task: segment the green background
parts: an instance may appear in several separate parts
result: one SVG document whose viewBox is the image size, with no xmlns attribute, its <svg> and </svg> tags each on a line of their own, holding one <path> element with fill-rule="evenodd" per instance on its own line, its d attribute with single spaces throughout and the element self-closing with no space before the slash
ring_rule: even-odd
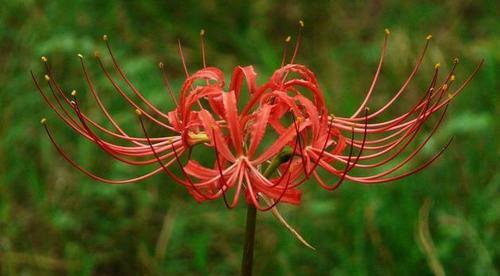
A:
<svg viewBox="0 0 500 276">
<path fill-rule="evenodd" d="M 477 77 L 451 106 L 446 121 L 416 161 L 424 161 L 453 135 L 454 142 L 441 159 L 421 173 L 397 182 L 375 186 L 366 186 L 348 182 L 335 192 L 323 191 L 314 181 L 303 185 L 303 203 L 299 206 L 280 206 L 287 220 L 318 250 L 312 251 L 304 247 L 269 213 L 260 213 L 258 219 L 254 270 L 256 275 L 427 275 L 444 271 L 450 275 L 497 275 L 500 265 L 500 180 L 498 139 L 499 93 L 498 79 L 500 52 L 498 9 L 496 1 L 443 1 L 439 6 L 427 1 L 338 1 L 301 1 L 285 3 L 262 1 L 232 2 L 210 0 L 157 3 L 146 1 L 24 1 L 2 0 L 0 14 L 0 273 L 7 275 L 48 275 L 53 274 L 92 275 L 159 274 L 182 275 L 233 275 L 239 272 L 243 236 L 245 209 L 242 203 L 234 210 L 227 210 L 221 201 L 198 204 L 180 187 L 161 174 L 139 184 L 112 186 L 92 181 L 72 168 L 54 150 L 38 121 L 46 116 L 58 140 L 83 165 L 103 175 L 116 178 L 140 174 L 140 169 L 122 166 L 108 158 L 93 145 L 76 136 L 56 118 L 37 93 L 29 75 L 31 69 L 42 78 L 44 72 L 39 56 L 46 55 L 65 89 L 78 89 L 85 110 L 95 118 L 104 119 L 86 90 L 76 53 L 88 56 L 88 65 L 104 100 L 126 129 L 140 133 L 133 111 L 116 95 L 92 58 L 95 49 L 103 51 L 102 34 L 108 34 L 115 52 L 133 83 L 160 108 L 167 110 L 173 106 L 164 92 L 157 66 L 158 61 L 165 62 L 176 89 L 181 85 L 183 74 L 176 47 L 178 38 L 182 40 L 191 73 L 200 68 L 199 29 L 205 28 L 208 64 L 224 69 L 227 79 L 235 66 L 253 64 L 260 76 L 268 76 L 279 66 L 284 37 L 296 34 L 298 19 L 305 20 L 303 43 L 297 62 L 307 65 L 315 72 L 328 99 L 329 108 L 338 116 L 348 116 L 356 109 L 369 85 L 376 66 L 385 28 L 391 29 L 387 59 L 372 107 L 381 106 L 398 88 L 409 73 L 428 32 L 434 36 L 420 74 L 391 114 L 402 112 L 418 99 L 432 75 L 434 64 L 439 62 L 444 70 L 449 69 L 453 57 L 461 58 L 456 79 L 461 82 L 483 57 L 486 61 Z M 425 240 L 434 242 L 431 251 L 422 246 L 422 232 Z"/>
</svg>

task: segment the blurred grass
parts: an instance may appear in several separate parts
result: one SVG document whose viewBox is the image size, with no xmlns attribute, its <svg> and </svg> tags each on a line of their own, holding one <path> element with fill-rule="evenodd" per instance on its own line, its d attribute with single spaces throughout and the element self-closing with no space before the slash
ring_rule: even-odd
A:
<svg viewBox="0 0 500 276">
<path fill-rule="evenodd" d="M 95 49 L 103 51 L 101 35 L 108 34 L 115 51 L 135 85 L 156 104 L 165 110 L 172 107 L 163 89 L 156 65 L 161 59 L 167 66 L 177 88 L 183 75 L 176 48 L 177 38 L 182 39 L 191 72 L 201 66 L 198 32 L 203 27 L 207 32 L 208 63 L 224 69 L 227 78 L 235 65 L 254 64 L 260 76 L 268 76 L 279 65 L 283 38 L 295 33 L 298 19 L 304 19 L 306 26 L 299 61 L 316 72 L 335 114 L 349 115 L 360 102 L 369 84 L 376 65 L 385 26 L 392 31 L 388 55 L 374 105 L 390 97 L 407 75 L 427 33 L 433 33 L 434 39 L 418 80 L 410 86 L 408 96 L 400 102 L 401 108 L 417 98 L 438 61 L 447 70 L 456 55 L 461 59 L 456 79 L 463 80 L 481 58 L 487 60 L 479 74 L 466 90 L 451 106 L 447 120 L 422 157 L 428 156 L 451 136 L 456 138 L 445 155 L 428 169 L 403 181 L 371 187 L 347 183 L 335 193 L 324 192 L 313 182 L 304 185 L 303 203 L 300 207 L 282 206 L 282 211 L 292 224 L 318 249 L 314 252 L 305 249 L 269 214 L 259 214 L 256 253 L 255 275 L 357 275 L 378 274 L 428 275 L 435 272 L 426 258 L 432 257 L 449 275 L 498 275 L 500 261 L 499 145 L 499 90 L 498 79 L 500 52 L 498 9 L 496 1 L 444 1 L 439 6 L 427 1 L 375 1 L 368 3 L 357 1 L 300 1 L 284 4 L 262 1 L 227 3 L 220 1 L 186 1 L 182 4 L 141 1 L 122 3 L 115 1 L 26 1 L 6 0 L 0 11 L 0 270 L 4 275 L 84 274 L 113 274 L 230 275 L 239 272 L 245 208 L 227 211 L 221 202 L 198 204 L 182 189 L 163 176 L 158 176 L 138 185 L 109 186 L 87 179 L 64 162 L 53 149 L 38 123 L 40 117 L 47 116 L 61 141 L 82 164 L 110 177 L 130 175 L 140 172 L 108 161 L 98 149 L 71 134 L 46 107 L 29 77 L 29 69 L 41 74 L 40 55 L 46 55 L 64 87 L 85 91 L 76 53 L 91 57 Z M 88 63 L 103 98 L 127 129 L 138 131 L 136 121 L 129 108 L 115 96 L 94 62 L 89 58 Z M 422 248 L 421 232 L 426 224 L 436 249 L 431 255 Z M 97 105 L 83 99 L 85 111 L 98 116 Z"/>
</svg>

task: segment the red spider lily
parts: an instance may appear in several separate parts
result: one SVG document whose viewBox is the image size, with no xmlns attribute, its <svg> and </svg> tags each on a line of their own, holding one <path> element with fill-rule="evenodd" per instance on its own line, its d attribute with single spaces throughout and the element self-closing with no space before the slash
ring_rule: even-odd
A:
<svg viewBox="0 0 500 276">
<path fill-rule="evenodd" d="M 123 97 L 138 114 L 143 137 L 132 136 L 123 130 L 103 104 L 88 72 L 83 57 L 79 55 L 84 77 L 90 91 L 104 115 L 114 128 L 109 130 L 93 120 L 82 111 L 75 92 L 67 96 L 48 67 L 46 58 L 42 57 L 47 72 L 45 76 L 51 95 L 47 94 L 32 73 L 35 84 L 44 99 L 57 116 L 76 132 L 95 144 L 112 157 L 127 164 L 140 166 L 151 165 L 156 166 L 145 175 L 123 180 L 111 180 L 96 175 L 80 166 L 67 155 L 55 140 L 43 119 L 43 124 L 51 141 L 62 156 L 75 167 L 95 179 L 112 184 L 138 182 L 163 171 L 186 188 L 197 201 L 212 200 L 222 197 L 229 208 L 235 207 L 243 193 L 248 203 L 263 211 L 271 209 L 280 202 L 300 204 L 301 192 L 298 187 L 313 176 L 322 187 L 328 190 L 337 189 L 345 179 L 366 184 L 382 183 L 397 180 L 422 170 L 443 153 L 449 142 L 430 159 L 413 169 L 408 169 L 398 174 L 422 149 L 439 127 L 444 118 L 448 105 L 454 97 L 460 93 L 476 74 L 482 62 L 458 88 L 451 91 L 457 59 L 442 82 L 438 82 L 440 65 L 436 65 L 433 77 L 419 101 L 406 112 L 389 120 L 377 121 L 398 99 L 406 90 L 420 68 L 431 37 L 429 36 L 411 74 L 392 98 L 378 110 L 370 112 L 367 105 L 374 92 L 382 68 L 389 34 L 387 29 L 380 60 L 368 92 L 358 109 L 349 117 L 339 117 L 329 114 L 323 93 L 313 72 L 303 65 L 293 63 L 299 49 L 300 33 L 291 59 L 287 64 L 286 46 L 280 68 L 263 85 L 256 84 L 256 74 L 253 66 L 235 67 L 227 90 L 221 69 L 206 66 L 203 36 L 202 30 L 202 52 L 204 68 L 190 76 L 179 44 L 179 51 L 186 76 L 178 97 L 174 96 L 162 63 L 160 67 L 169 94 L 176 106 L 174 110 L 164 113 L 147 100 L 129 80 L 114 56 L 105 35 L 105 40 L 114 70 L 122 81 L 115 80 L 97 53 L 95 57 L 104 74 L 119 95 Z M 384 166 L 402 155 L 420 132 L 425 122 L 434 114 L 441 112 L 428 136 L 401 161 L 376 173 L 374 169 Z M 203 165 L 191 152 L 194 147 L 206 147 L 212 150 L 214 162 L 211 166 Z M 146 119 L 170 132 L 170 136 L 150 137 L 145 124 Z M 338 176 L 338 181 L 328 185 L 321 176 L 321 171 Z M 241 104 L 245 84 L 248 101 Z M 180 176 L 170 170 L 175 164 L 180 170 Z M 126 92 L 136 95 L 140 102 L 134 102 Z M 369 175 L 359 174 L 365 168 Z M 181 157 L 187 153 L 187 163 Z"/>
</svg>

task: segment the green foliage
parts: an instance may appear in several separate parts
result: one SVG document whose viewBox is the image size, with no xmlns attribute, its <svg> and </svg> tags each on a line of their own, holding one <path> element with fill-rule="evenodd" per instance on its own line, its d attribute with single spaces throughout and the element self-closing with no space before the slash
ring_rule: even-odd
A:
<svg viewBox="0 0 500 276">
<path fill-rule="evenodd" d="M 87 179 L 63 161 L 50 144 L 38 122 L 45 115 L 62 143 L 77 160 L 100 174 L 116 178 L 139 174 L 140 170 L 111 162 L 93 145 L 78 138 L 55 117 L 37 93 L 30 78 L 29 71 L 42 75 L 41 55 L 47 56 L 56 75 L 67 90 L 78 89 L 85 110 L 99 119 L 99 111 L 86 90 L 76 53 L 85 55 L 95 82 L 105 102 L 127 130 L 140 133 L 133 111 L 117 96 L 92 58 L 95 50 L 105 51 L 100 37 L 106 32 L 131 81 L 152 101 L 165 111 L 173 106 L 163 89 L 156 62 L 165 62 L 176 88 L 181 85 L 183 74 L 177 50 L 177 38 L 181 38 L 191 72 L 201 67 L 198 32 L 205 28 L 208 63 L 223 68 L 227 78 L 235 65 L 255 64 L 260 76 L 268 76 L 279 65 L 284 37 L 295 32 L 298 19 L 304 19 L 306 25 L 299 61 L 316 71 L 334 114 L 349 115 L 360 102 L 369 84 L 376 65 L 385 27 L 392 29 L 388 57 L 373 106 L 390 97 L 407 76 L 427 33 L 435 37 L 418 79 L 410 86 L 408 96 L 400 101 L 401 110 L 420 95 L 438 61 L 446 71 L 455 55 L 461 58 L 456 80 L 463 80 L 481 58 L 486 60 L 478 76 L 450 108 L 448 119 L 422 155 L 420 161 L 429 156 L 451 136 L 455 137 L 454 143 L 441 159 L 423 172 L 402 181 L 378 186 L 363 186 L 348 182 L 333 194 L 322 190 L 313 182 L 303 186 L 304 198 L 301 206 L 281 206 L 284 216 L 318 251 L 307 250 L 268 213 L 258 215 L 255 266 L 256 275 L 389 275 L 424 275 L 433 273 L 429 260 L 433 255 L 449 275 L 497 275 L 500 262 L 499 147 L 499 97 L 498 72 L 500 56 L 499 23 L 495 1 L 445 1 L 439 6 L 430 2 L 410 1 L 297 1 L 293 3 L 202 1 L 166 2 L 140 1 L 26 1 L 7 0 L 2 2 L 0 16 L 0 274 L 48 275 L 65 273 L 72 275 L 108 274 L 234 275 L 239 271 L 244 227 L 244 203 L 234 210 L 226 210 L 221 201 L 199 205 L 181 188 L 164 176 L 158 176 L 138 185 L 110 186 Z M 423 248 L 419 233 L 427 225 L 434 244 L 432 255 Z M 420 215 L 425 209 L 429 203 L 429 216 Z"/>
</svg>

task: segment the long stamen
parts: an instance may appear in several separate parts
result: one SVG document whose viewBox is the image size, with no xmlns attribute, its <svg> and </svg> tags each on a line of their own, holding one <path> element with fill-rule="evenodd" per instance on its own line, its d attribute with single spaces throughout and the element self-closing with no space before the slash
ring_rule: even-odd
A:
<svg viewBox="0 0 500 276">
<path fill-rule="evenodd" d="M 362 178 L 364 179 L 376 179 L 382 177 L 391 173 L 397 170 L 413 159 L 427 143 L 436 131 L 441 123 L 446 113 L 447 109 L 447 107 L 446 107 L 438 121 L 430 133 L 424 141 L 407 157 L 399 164 L 388 170 L 382 173 L 375 175 L 367 177 Z"/>
<path fill-rule="evenodd" d="M 45 75 L 44 77 L 47 82 L 48 85 L 52 95 L 56 102 L 59 107 L 67 117 L 73 124 L 78 125 L 77 121 L 73 119 L 73 118 L 68 112 L 61 102 L 60 99 L 53 88 L 51 82 L 54 80 L 49 75 Z"/>
<path fill-rule="evenodd" d="M 123 184 L 137 182 L 148 178 L 159 173 L 163 169 L 159 168 L 154 170 L 141 176 L 133 178 L 122 180 L 117 180 L 107 179 L 96 175 L 92 173 L 86 169 L 81 166 L 69 157 L 65 152 L 58 144 L 55 140 L 48 128 L 47 124 L 47 120 L 42 119 L 41 122 L 51 142 L 56 149 L 63 158 L 69 163 L 77 169 L 95 180 L 106 183 L 111 184 Z"/>
<path fill-rule="evenodd" d="M 131 156 L 136 155 L 144 157 L 150 154 L 143 150 L 143 151 L 136 154 L 132 154 L 125 152 L 120 148 L 114 145 L 104 141 L 93 132 L 86 123 L 82 115 L 76 96 L 76 91 L 72 92 L 73 100 L 71 103 L 74 110 L 81 122 L 87 133 L 92 139 L 94 143 L 113 158 L 130 165 L 147 165 L 155 163 L 155 158 L 151 159 L 138 161 L 125 158 L 118 156 L 123 154 Z M 165 159 L 170 157 L 173 155 L 170 153 L 162 156 L 160 159 Z M 166 147 L 160 151 L 164 151 L 167 147 Z"/>
<path fill-rule="evenodd" d="M 205 34 L 205 30 L 203 29 L 202 28 L 200 32 L 201 50 L 202 56 L 203 68 L 206 68 L 206 62 L 205 45 L 205 38 L 204 40 Z"/>
<path fill-rule="evenodd" d="M 284 43 L 282 59 L 280 67 L 281 69 L 284 65 L 287 57 L 288 48 L 291 40 L 291 36 L 289 36 L 285 39 Z"/>
<path fill-rule="evenodd" d="M 294 50 L 292 57 L 290 61 L 290 64 L 292 64 L 295 62 L 295 58 L 297 57 L 300 46 L 302 35 L 303 30 L 304 26 L 304 22 L 301 20 L 299 20 L 299 28 L 298 33 Z"/>
<path fill-rule="evenodd" d="M 410 110 L 410 111 L 396 118 L 382 123 L 370 124 L 369 133 L 376 133 L 396 130 L 397 129 L 401 129 L 413 123 L 417 119 L 413 119 L 404 123 L 403 122 L 417 111 L 422 108 L 429 103 L 436 94 L 434 92 L 434 86 L 437 79 L 439 66 L 437 66 L 434 76 L 426 93 Z M 354 119 L 342 120 L 338 120 L 337 118 L 333 118 L 334 123 L 337 127 L 341 128 L 346 129 L 345 124 L 349 126 L 358 126 L 361 124 L 353 123 Z M 446 81 L 438 90 L 441 91 L 448 88 Z M 438 109 L 433 108 L 437 105 L 435 103 L 428 113 L 432 113 Z M 362 131 L 357 128 L 356 127 L 356 131 Z"/>
<path fill-rule="evenodd" d="M 297 57 L 300 46 L 300 44 L 302 36 L 302 32 L 304 25 L 303 21 L 301 20 L 299 20 L 299 28 L 298 32 L 295 46 L 293 54 L 289 63 L 290 64 L 294 64 L 295 60 L 296 56 Z M 289 71 L 287 71 L 283 76 L 282 80 L 284 83 L 289 74 Z M 283 67 L 283 61 L 281 67 Z M 284 41 L 288 40 L 288 36 L 287 39 Z"/>
<path fill-rule="evenodd" d="M 53 88 L 52 90 L 51 82 L 53 83 L 56 89 L 65 100 L 66 97 L 59 85 L 55 79 L 48 64 L 48 59 L 44 56 L 42 56 L 41 59 L 44 64 L 46 70 L 46 74 L 44 77 L 46 81 L 47 81 L 53 96 L 56 99 L 57 103 L 63 112 L 68 118 L 70 120 L 76 125 L 78 125 L 78 123 L 74 120 L 72 116 L 71 117 L 65 108 L 64 108 L 59 99 L 54 92 Z"/>
<path fill-rule="evenodd" d="M 115 128 L 120 134 L 127 136 L 126 134 L 110 114 L 108 110 L 103 103 L 95 89 L 93 82 L 92 82 L 87 70 L 84 60 L 83 55 L 79 54 L 78 55 L 84 76 L 89 89 L 101 110 L 109 121 Z M 96 52 L 96 58 L 98 58 L 98 54 Z"/>
<path fill-rule="evenodd" d="M 425 115 L 426 116 L 440 109 L 447 104 L 467 86 L 468 84 L 477 73 L 481 66 L 484 60 L 482 60 L 476 67 L 472 73 L 469 76 L 455 92 L 451 93 L 447 99 L 443 101 L 437 100 L 433 107 L 428 110 Z M 444 93 L 455 79 L 454 75 L 450 74 L 449 77 L 449 83 L 448 81 L 444 84 L 443 84 L 439 90 L 440 91 L 439 96 L 440 100 L 443 92 Z M 409 124 L 413 123 L 415 119 L 414 119 L 398 126 L 398 128 L 404 127 Z M 422 102 L 419 106 L 420 107 L 426 102 Z M 435 97 L 435 93 L 430 96 Z M 393 130 L 396 128 L 392 128 L 388 130 Z"/>
<path fill-rule="evenodd" d="M 387 47 L 388 38 L 391 32 L 387 29 L 385 29 L 385 36 L 380 58 L 376 71 L 369 89 L 364 100 L 358 109 L 350 118 L 354 118 L 358 116 L 361 111 L 365 108 L 375 88 L 384 61 L 386 49 Z"/>
<path fill-rule="evenodd" d="M 42 88 L 34 75 L 34 74 L 31 70 L 30 72 L 31 76 L 34 83 L 38 91 L 44 100 L 51 109 L 55 112 L 58 117 L 75 131 L 80 134 L 86 137 L 87 137 L 85 133 L 81 128 L 79 125 L 75 124 L 60 112 L 60 110 L 56 108 L 54 104 L 50 100 L 43 89 Z"/>
<path fill-rule="evenodd" d="M 347 177 L 347 173 L 351 171 L 359 161 L 364 149 L 364 145 L 366 140 L 367 132 L 366 130 L 368 122 L 368 112 L 369 108 L 365 107 L 365 131 L 363 137 L 363 143 L 354 162 L 353 162 L 351 166 L 350 165 L 350 160 L 352 157 L 352 153 L 353 147 L 351 143 L 351 145 L 349 154 L 348 161 L 345 166 L 344 170 L 341 177 L 339 179 L 334 185 L 330 186 L 326 185 L 319 176 L 316 171 L 313 172 L 315 177 L 318 181 L 322 187 L 328 190 L 334 190 L 338 188 L 343 182 L 346 177 Z M 320 160 L 322 164 L 325 162 L 321 160 L 320 159 L 322 155 L 319 155 L 318 158 L 316 165 L 316 167 Z M 352 131 L 351 135 L 352 135 L 351 139 L 353 139 L 354 135 L 354 131 Z M 321 154 L 324 154 L 324 150 L 323 153 Z"/>
<path fill-rule="evenodd" d="M 421 110 L 420 114 L 416 116 L 416 118 L 409 122 L 414 122 L 413 126 L 408 124 L 408 130 L 398 139 L 385 145 L 376 147 L 369 147 L 366 149 L 377 149 L 389 147 L 389 150 L 393 148 L 398 145 L 401 141 L 413 132 L 418 132 L 417 126 L 421 117 L 423 122 L 431 114 L 427 114 L 427 110 L 431 102 L 431 99 L 433 95 L 432 93 L 434 89 L 435 80 L 437 79 L 437 68 L 435 73 L 433 81 L 431 83 L 430 87 L 427 92 L 421 100 L 422 103 L 425 103 L 425 107 Z M 372 128 L 372 131 L 377 132 L 383 132 L 392 127 L 397 123 L 399 124 L 401 122 L 393 122 L 392 124 L 382 128 L 375 131 Z M 403 117 L 408 117 L 415 112 L 416 106 L 409 112 Z M 352 143 L 356 144 L 357 141 L 348 141 L 348 143 Z M 403 120 L 407 118 L 402 118 L 401 121 L 405 121 Z M 407 128 L 402 128 L 403 130 Z M 440 97 L 438 101 L 439 103 Z"/>
<path fill-rule="evenodd" d="M 449 146 L 453 140 L 453 138 L 451 138 L 439 152 L 427 161 L 411 171 L 408 172 L 397 176 L 387 178 L 377 179 L 366 179 L 354 177 L 348 177 L 350 180 L 366 184 L 370 184 L 383 183 L 389 182 L 401 179 L 408 176 L 419 172 L 428 166 L 444 153 L 444 152 Z"/>
<path fill-rule="evenodd" d="M 178 105 L 176 97 L 174 95 L 173 90 L 171 86 L 168 78 L 167 73 L 162 62 L 161 61 L 158 65 L 162 74 L 162 78 L 165 86 L 170 97 L 174 103 L 176 107 L 177 109 L 178 107 Z"/>
<path fill-rule="evenodd" d="M 355 166 L 366 168 L 377 167 L 382 165 L 390 161 L 399 155 L 413 140 L 419 132 L 420 129 L 425 122 L 427 120 L 428 116 L 423 115 L 422 119 L 416 121 L 414 126 L 410 129 L 408 131 L 402 138 L 396 141 L 397 143 L 392 144 L 392 145 L 384 150 L 372 155 L 367 156 L 363 156 L 363 160 L 371 159 L 382 155 L 390 151 L 395 148 L 401 143 L 409 136 L 405 143 L 394 153 L 386 159 L 379 162 L 371 165 L 366 165 L 358 164 Z M 421 112 L 425 115 L 425 110 Z M 434 130 L 438 129 L 437 128 L 438 123 Z M 439 121 L 441 123 L 442 116 Z"/>
<path fill-rule="evenodd" d="M 365 143 L 367 138 L 367 134 L 368 116 L 369 108 L 367 107 L 365 107 L 365 127 L 362 142 L 362 144 L 360 148 L 357 156 L 356 159 L 349 170 L 349 171 L 352 170 L 359 161 L 362 155 L 365 148 Z"/>
<path fill-rule="evenodd" d="M 103 38 L 115 69 L 123 80 L 124 80 L 127 85 L 137 97 L 149 107 L 149 108 L 162 117 L 167 118 L 166 114 L 157 109 L 152 103 L 145 98 L 142 94 L 132 83 L 127 77 L 126 75 L 117 61 L 111 49 L 111 47 L 109 43 L 107 35 L 104 35 Z M 98 53 L 95 58 L 99 57 Z"/>
<path fill-rule="evenodd" d="M 144 123 L 142 119 L 142 113 L 138 110 L 136 110 L 136 113 L 139 119 L 141 127 L 145 137 L 146 137 L 148 145 L 149 145 L 157 161 L 160 165 L 164 172 L 168 175 L 178 183 L 183 185 L 187 185 L 185 181 L 184 181 L 178 177 L 168 169 L 168 167 L 164 165 L 162 161 L 151 142 L 151 141 L 145 127 Z M 172 142 L 172 147 L 174 147 L 173 144 Z"/>
<path fill-rule="evenodd" d="M 414 121 L 413 125 L 410 125 L 409 129 L 397 140 L 389 144 L 385 149 L 374 154 L 364 156 L 361 158 L 362 160 L 371 159 L 382 155 L 392 150 L 405 141 L 406 138 L 409 137 L 404 145 L 400 149 L 400 151 L 404 150 L 408 145 L 416 136 L 418 133 L 418 131 L 425 121 L 429 118 L 430 114 L 427 114 L 427 109 L 430 105 L 430 101 L 427 101 L 425 108 L 420 113 Z M 430 93 L 429 96 L 430 98 Z"/>
<path fill-rule="evenodd" d="M 425 140 L 404 160 L 399 164 L 388 170 L 382 173 L 373 176 L 365 177 L 350 177 L 349 179 L 360 182 L 367 183 L 380 183 L 390 181 L 387 179 L 394 179 L 390 178 L 380 180 L 382 177 L 395 171 L 411 160 L 423 147 L 428 141 L 437 129 L 442 121 L 447 108 L 446 107 L 441 116 L 431 132 Z M 394 158 L 394 156 L 382 161 L 380 165 Z M 366 167 L 363 165 L 357 165 L 357 167 Z M 413 173 L 417 172 L 419 170 L 415 170 Z M 423 120 L 425 122 L 425 114 Z M 424 123 L 423 122 L 418 124 L 420 125 Z M 430 164 L 431 161 L 425 164 Z M 436 157 L 431 160 L 433 160 L 438 157 Z M 409 175 L 408 173 L 404 175 Z M 441 93 L 441 95 L 445 93 Z M 422 113 L 426 113 L 425 111 Z M 438 101 L 439 102 L 440 98 Z M 377 165 L 379 164 L 374 164 Z"/>
<path fill-rule="evenodd" d="M 173 131 L 177 131 L 174 128 L 157 119 L 143 109 L 137 104 L 128 96 L 126 94 L 111 76 L 109 72 L 106 69 L 99 55 L 95 55 L 95 56 L 102 71 L 118 93 L 133 107 L 140 110 L 144 115 L 146 117 L 150 120 L 163 127 Z M 164 118 L 168 119 L 168 116 L 164 114 L 159 111 L 156 112 L 161 115 Z M 90 89 L 90 84 L 89 87 Z"/>
<path fill-rule="evenodd" d="M 67 115 L 67 119 L 63 119 L 63 117 L 60 118 L 77 132 L 87 138 L 89 138 L 83 130 L 77 121 L 70 115 L 66 109 L 59 101 L 52 87 L 51 82 L 55 87 L 60 96 L 67 104 L 71 106 L 71 100 L 66 96 L 61 87 L 52 73 L 47 63 L 47 58 L 43 55 L 42 60 L 45 64 L 46 70 L 48 74 L 45 78 L 48 82 L 48 84 L 54 97 L 58 103 L 59 107 L 62 109 L 63 113 Z M 86 122 L 89 122 L 99 130 L 109 135 L 132 143 L 140 146 L 144 144 L 137 142 L 146 140 L 144 138 L 132 137 L 118 128 L 119 134 L 109 130 L 91 119 L 86 115 L 82 111 L 82 115 Z M 49 102 L 47 102 L 48 99 L 44 96 L 44 92 L 41 89 L 35 79 L 34 80 L 36 85 L 39 91 L 43 97 L 52 109 L 57 113 L 59 112 L 53 108 Z M 158 141 L 164 140 L 161 138 L 153 138 L 153 140 Z M 83 57 L 80 53 L 78 56 L 81 58 Z M 74 89 L 71 94 L 76 93 Z M 111 120 L 115 121 L 114 120 L 111 116 Z"/>
<path fill-rule="evenodd" d="M 352 166 L 349 166 L 351 158 L 352 158 L 353 154 L 353 147 L 351 144 L 349 152 L 349 157 L 341 176 L 334 185 L 330 186 L 326 185 L 322 180 L 319 175 L 316 171 L 313 171 L 315 177 L 321 185 L 324 188 L 330 191 L 336 190 L 343 182 L 347 173 L 354 167 L 354 163 Z M 351 134 L 351 139 L 355 138 L 354 137 L 354 129 Z M 321 154 L 317 159 L 321 158 Z"/>
<path fill-rule="evenodd" d="M 430 34 L 429 36 L 427 36 L 425 45 L 421 53 L 417 59 L 417 61 L 412 72 L 411 72 L 409 76 L 397 93 L 393 96 L 393 98 L 387 102 L 384 106 L 377 111 L 373 113 L 370 115 L 369 119 L 376 117 L 382 113 L 390 107 L 401 95 L 406 89 L 415 76 L 422 63 L 424 57 L 432 37 Z"/>
<path fill-rule="evenodd" d="M 180 39 L 178 41 L 178 49 L 182 64 L 183 68 L 186 78 L 189 78 L 190 75 L 187 68 L 186 61 L 184 56 Z"/>
<path fill-rule="evenodd" d="M 181 60 L 181 61 L 186 78 L 187 80 L 190 76 L 187 66 L 186 59 L 185 59 L 182 47 L 181 41 L 182 40 L 178 39 L 178 49 Z M 180 99 L 181 105 L 184 105 L 184 98 L 186 95 L 185 96 L 183 92 L 181 92 L 181 101 Z M 200 99 L 197 99 L 197 103 L 201 110 L 203 107 L 199 100 Z M 194 86 L 192 85 L 191 84 L 191 89 L 194 90 Z"/>
</svg>

